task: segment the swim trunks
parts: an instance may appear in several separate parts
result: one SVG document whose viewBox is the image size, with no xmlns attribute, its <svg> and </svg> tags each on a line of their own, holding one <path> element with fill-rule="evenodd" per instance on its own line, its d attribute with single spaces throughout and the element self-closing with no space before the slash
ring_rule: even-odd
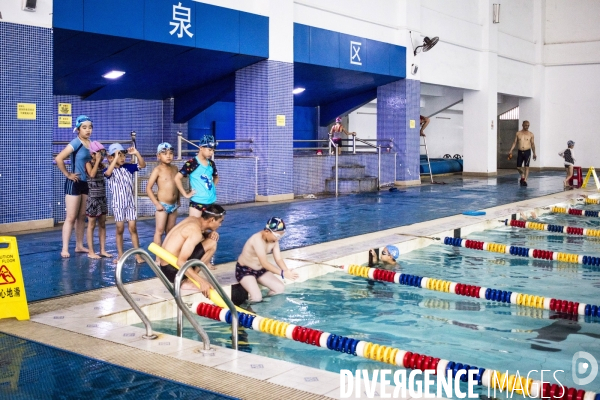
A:
<svg viewBox="0 0 600 400">
<path fill-rule="evenodd" d="M 519 150 L 518 152 L 517 163 L 517 167 L 526 166 L 524 167 L 529 167 L 530 163 L 531 155 L 531 149 L 527 150 Z"/>
<path fill-rule="evenodd" d="M 170 214 L 174 212 L 178 209 L 178 205 L 176 204 L 169 204 L 162 202 L 159 203 L 163 206 L 165 212 L 168 214 Z"/>
<path fill-rule="evenodd" d="M 106 197 L 91 197 L 91 196 L 87 198 L 86 207 L 86 215 L 89 217 L 98 217 L 102 215 L 107 215 L 107 201 Z"/>
<path fill-rule="evenodd" d="M 66 179 L 64 189 L 65 195 L 79 196 L 80 195 L 88 195 L 89 193 L 88 182 L 80 180 L 78 181 L 73 181 L 69 179 Z"/>
<path fill-rule="evenodd" d="M 207 209 L 205 208 L 211 204 L 204 204 L 198 203 L 194 201 L 190 200 L 189 205 L 190 208 L 192 208 L 196 209 L 200 211 L 204 211 L 202 210 Z"/>
<path fill-rule="evenodd" d="M 159 265 L 162 271 L 165 276 L 170 282 L 174 283 L 175 277 L 179 270 L 171 265 Z M 190 255 L 189 259 L 195 259 L 199 260 L 205 255 L 205 251 L 201 242 L 195 248 L 191 255 Z M 184 282 L 188 277 L 184 277 L 181 282 Z"/>
<path fill-rule="evenodd" d="M 115 222 L 130 221 L 135 221 L 137 218 L 136 211 L 136 207 L 116 208 L 113 205 L 113 214 Z"/>
<path fill-rule="evenodd" d="M 261 276 L 267 272 L 269 272 L 267 270 L 263 268 L 259 270 L 257 270 L 244 266 L 243 266 L 238 263 L 236 263 L 236 267 L 235 274 L 236 279 L 239 283 L 245 276 L 253 276 L 258 280 Z"/>
</svg>

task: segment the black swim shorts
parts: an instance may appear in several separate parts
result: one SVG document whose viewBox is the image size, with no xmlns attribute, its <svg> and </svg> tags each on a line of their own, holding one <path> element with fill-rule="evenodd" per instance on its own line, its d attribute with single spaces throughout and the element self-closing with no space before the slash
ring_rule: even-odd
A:
<svg viewBox="0 0 600 400">
<path fill-rule="evenodd" d="M 526 166 L 524 167 L 529 167 L 530 163 L 531 155 L 531 149 L 527 150 L 519 150 L 518 152 L 517 163 L 517 167 Z"/>
<path fill-rule="evenodd" d="M 162 271 L 165 276 L 170 282 L 174 283 L 175 277 L 179 270 L 171 265 L 159 265 Z M 195 248 L 191 255 L 188 259 L 196 259 L 200 260 L 204 255 L 205 251 L 201 242 Z M 181 282 L 188 278 L 184 277 Z"/>
<path fill-rule="evenodd" d="M 235 274 L 236 279 L 239 283 L 245 276 L 253 276 L 258 280 L 261 276 L 267 272 L 267 270 L 263 268 L 261 270 L 257 270 L 244 266 L 243 266 L 238 263 L 236 263 L 236 267 Z"/>
</svg>

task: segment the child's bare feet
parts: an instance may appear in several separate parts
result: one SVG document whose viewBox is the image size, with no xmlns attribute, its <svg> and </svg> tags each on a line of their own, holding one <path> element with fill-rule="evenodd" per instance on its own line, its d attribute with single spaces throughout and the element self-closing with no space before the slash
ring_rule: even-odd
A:
<svg viewBox="0 0 600 400">
<path fill-rule="evenodd" d="M 103 257 L 108 258 L 112 258 L 113 256 L 112 254 L 105 252 L 100 252 L 100 256 Z"/>
<path fill-rule="evenodd" d="M 209 270 L 217 270 L 217 267 L 216 267 L 210 263 L 209 263 L 207 264 L 206 264 Z"/>
<path fill-rule="evenodd" d="M 112 264 L 117 264 L 120 258 L 121 257 L 116 257 L 118 258 L 113 258 L 112 262 L 114 263 Z"/>
<path fill-rule="evenodd" d="M 75 250 L 75 252 L 80 253 L 89 253 L 89 249 L 88 249 L 84 247 L 76 247 Z"/>
<path fill-rule="evenodd" d="M 61 257 L 64 258 L 68 258 L 70 257 L 70 253 L 67 251 L 63 251 L 65 250 L 61 251 Z"/>
<path fill-rule="evenodd" d="M 145 263 L 145 261 L 141 256 L 137 255 L 136 256 L 136 263 L 139 264 Z"/>
<path fill-rule="evenodd" d="M 101 256 L 92 252 L 89 252 L 88 254 L 88 258 L 96 259 L 100 259 L 101 257 Z"/>
<path fill-rule="evenodd" d="M 190 290 L 195 290 L 200 291 L 200 289 L 192 282 L 188 279 L 186 279 L 181 285 L 181 289 Z"/>
</svg>

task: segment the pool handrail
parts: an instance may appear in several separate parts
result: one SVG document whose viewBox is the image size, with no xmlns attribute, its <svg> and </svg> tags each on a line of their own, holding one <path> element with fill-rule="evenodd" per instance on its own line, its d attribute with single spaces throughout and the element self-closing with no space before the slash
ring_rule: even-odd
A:
<svg viewBox="0 0 600 400">
<path fill-rule="evenodd" d="M 163 284 L 175 298 L 175 290 L 173 285 L 166 277 L 160 268 L 145 250 L 140 248 L 134 248 L 125 252 L 122 257 L 118 262 L 115 272 L 116 278 L 116 286 L 125 299 L 131 306 L 134 311 L 145 325 L 146 333 L 143 337 L 150 340 L 156 339 L 158 336 L 153 333 L 152 327 L 150 321 L 125 288 L 122 279 L 122 270 L 126 259 L 138 253 L 151 268 L 159 279 Z M 183 319 L 182 315 L 183 310 L 180 306 L 180 302 L 176 300 L 177 306 L 177 336 L 183 337 Z M 208 336 L 204 330 L 190 321 L 203 341 L 208 342 Z M 188 310 L 184 303 L 183 307 Z M 185 315 L 189 319 L 189 315 Z"/>
<path fill-rule="evenodd" d="M 174 295 L 175 301 L 186 317 L 202 338 L 205 352 L 210 350 L 210 344 L 208 336 L 202 327 L 198 323 L 188 308 L 186 307 L 181 298 L 181 283 L 187 270 L 191 267 L 200 267 L 210 283 L 220 296 L 230 310 L 231 317 L 232 339 L 232 348 L 238 351 L 238 313 L 235 306 L 229 297 L 225 292 L 207 266 L 202 261 L 195 259 L 187 261 L 179 270 L 176 275 L 174 285 L 175 294 Z"/>
</svg>

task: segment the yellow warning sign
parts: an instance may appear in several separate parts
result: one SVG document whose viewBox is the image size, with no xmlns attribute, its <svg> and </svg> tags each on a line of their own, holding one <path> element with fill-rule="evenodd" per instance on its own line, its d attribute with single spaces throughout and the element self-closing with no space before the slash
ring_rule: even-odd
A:
<svg viewBox="0 0 600 400">
<path fill-rule="evenodd" d="M 0 238 L 0 319 L 5 318 L 14 317 L 20 320 L 29 320 L 29 313 L 26 299 L 25 290 L 16 238 L 4 236 Z"/>
<path fill-rule="evenodd" d="M 276 125 L 279 126 L 285 126 L 285 122 L 286 120 L 285 115 L 277 115 L 276 118 Z"/>
<path fill-rule="evenodd" d="M 17 119 L 34 120 L 36 119 L 36 104 L 34 103 L 17 103 Z"/>
<path fill-rule="evenodd" d="M 587 173 L 583 183 L 581 187 L 584 188 L 586 187 L 589 180 L 592 174 L 597 188 L 600 192 L 600 182 L 596 173 L 594 167 L 590 167 Z"/>
<path fill-rule="evenodd" d="M 58 103 L 58 114 L 69 115 L 71 115 L 71 103 Z"/>
<path fill-rule="evenodd" d="M 70 116 L 58 116 L 58 127 L 61 128 L 72 128 L 72 117 Z"/>
<path fill-rule="evenodd" d="M 410 128 L 413 129 L 416 127 L 416 121 L 411 119 L 410 122 Z"/>
</svg>

